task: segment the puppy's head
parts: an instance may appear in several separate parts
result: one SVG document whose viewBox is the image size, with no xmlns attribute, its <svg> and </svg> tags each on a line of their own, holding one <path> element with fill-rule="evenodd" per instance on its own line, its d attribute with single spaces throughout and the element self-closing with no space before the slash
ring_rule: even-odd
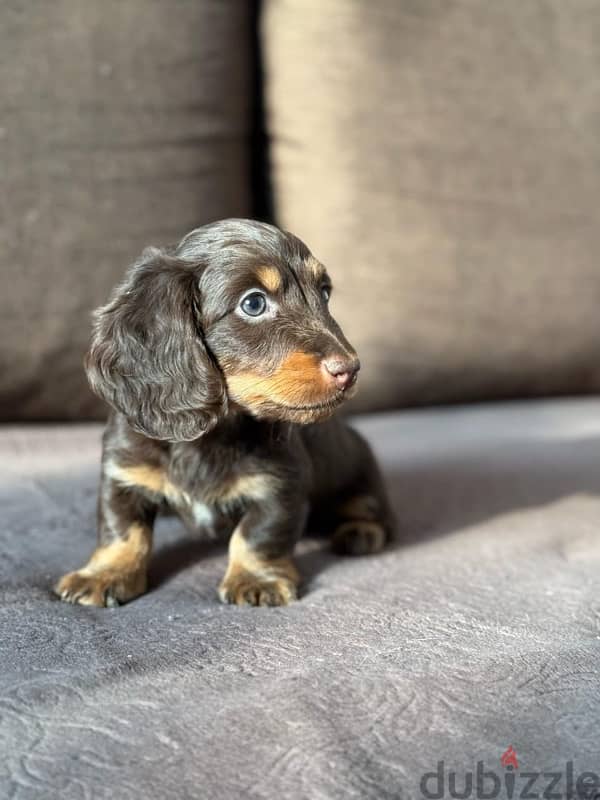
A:
<svg viewBox="0 0 600 800">
<path fill-rule="evenodd" d="M 192 231 L 173 250 L 148 249 L 130 269 L 108 304 L 96 312 L 92 344 L 85 363 L 92 389 L 126 417 L 134 429 L 153 438 L 178 441 L 193 440 L 214 426 L 230 409 L 239 408 L 259 418 L 306 423 L 326 418 L 353 392 L 359 365 L 358 358 L 327 309 L 332 284 L 325 270 L 299 239 L 270 225 L 246 220 L 225 220 Z"/>
</svg>

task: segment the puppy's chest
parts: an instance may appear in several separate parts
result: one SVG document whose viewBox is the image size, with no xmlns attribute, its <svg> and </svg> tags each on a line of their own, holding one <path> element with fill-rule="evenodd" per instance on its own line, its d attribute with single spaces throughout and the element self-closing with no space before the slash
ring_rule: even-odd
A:
<svg viewBox="0 0 600 800">
<path fill-rule="evenodd" d="M 226 514 L 231 514 L 236 504 L 227 500 L 228 487 L 233 486 L 236 480 L 233 474 L 221 474 L 214 476 L 202 469 L 194 469 L 180 470 L 176 464 L 168 466 L 165 470 L 165 479 L 163 485 L 162 498 L 170 508 L 178 513 L 191 527 L 198 528 L 214 529 Z"/>
<path fill-rule="evenodd" d="M 232 490 L 239 478 L 231 469 L 216 469 L 204 463 L 194 461 L 190 464 L 187 460 L 182 463 L 175 459 L 166 466 L 163 488 L 163 496 L 168 505 L 197 527 L 213 527 L 218 518 L 231 511 L 235 504 Z"/>
<path fill-rule="evenodd" d="M 137 460 L 134 454 L 128 454 L 126 461 L 118 459 L 108 461 L 105 467 L 108 475 L 121 484 L 133 488 L 159 505 L 166 505 L 179 514 L 191 526 L 201 528 L 212 528 L 225 517 L 235 516 L 242 509 L 248 500 L 266 496 L 271 488 L 272 479 L 265 474 L 262 464 L 227 449 L 221 449 L 204 452 L 191 444 L 174 447 L 169 453 L 163 452 L 160 456 Z"/>
</svg>

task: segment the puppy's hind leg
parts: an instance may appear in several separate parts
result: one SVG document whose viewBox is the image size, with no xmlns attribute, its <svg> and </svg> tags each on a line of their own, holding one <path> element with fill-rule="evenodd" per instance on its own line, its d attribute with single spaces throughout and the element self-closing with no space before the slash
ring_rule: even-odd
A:
<svg viewBox="0 0 600 800">
<path fill-rule="evenodd" d="M 360 452 L 360 465 L 358 474 L 345 492 L 337 498 L 333 509 L 335 519 L 332 546 L 336 553 L 359 556 L 376 553 L 382 550 L 391 539 L 394 527 L 394 520 L 379 469 L 368 445 L 359 435 L 352 431 L 356 439 L 356 445 Z"/>
</svg>

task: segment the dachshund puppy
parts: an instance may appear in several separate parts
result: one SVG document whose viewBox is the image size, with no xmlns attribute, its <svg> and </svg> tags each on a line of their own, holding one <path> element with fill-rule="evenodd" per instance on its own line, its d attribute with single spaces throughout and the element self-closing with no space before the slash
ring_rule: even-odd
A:
<svg viewBox="0 0 600 800">
<path fill-rule="evenodd" d="M 358 357 L 327 309 L 332 285 L 325 268 L 295 236 L 269 225 L 247 220 L 224 220 L 193 230 L 175 248 L 145 250 L 106 305 L 97 311 L 86 367 L 91 387 L 112 409 L 104 435 L 98 510 L 98 545 L 86 566 L 61 578 L 54 590 L 66 602 L 114 607 L 145 592 L 154 520 L 159 511 L 174 510 L 190 527 L 216 531 L 225 524 L 231 532 L 228 568 L 218 591 L 225 603 L 277 606 L 295 600 L 300 577 L 292 561 L 292 552 L 311 512 L 331 526 L 336 550 L 359 555 L 380 551 L 391 534 L 391 515 L 379 473 L 369 447 L 356 432 L 331 415 L 353 393 L 359 366 Z"/>
</svg>

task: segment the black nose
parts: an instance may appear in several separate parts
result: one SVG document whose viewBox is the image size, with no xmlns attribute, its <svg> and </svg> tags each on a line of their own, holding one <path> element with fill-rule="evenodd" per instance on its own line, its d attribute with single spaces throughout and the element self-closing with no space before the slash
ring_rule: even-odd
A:
<svg viewBox="0 0 600 800">
<path fill-rule="evenodd" d="M 357 357 L 349 358 L 334 357 L 323 360 L 322 365 L 327 375 L 332 378 L 338 388 L 342 390 L 345 390 L 352 386 L 356 380 L 357 374 L 360 368 L 360 363 Z"/>
</svg>

